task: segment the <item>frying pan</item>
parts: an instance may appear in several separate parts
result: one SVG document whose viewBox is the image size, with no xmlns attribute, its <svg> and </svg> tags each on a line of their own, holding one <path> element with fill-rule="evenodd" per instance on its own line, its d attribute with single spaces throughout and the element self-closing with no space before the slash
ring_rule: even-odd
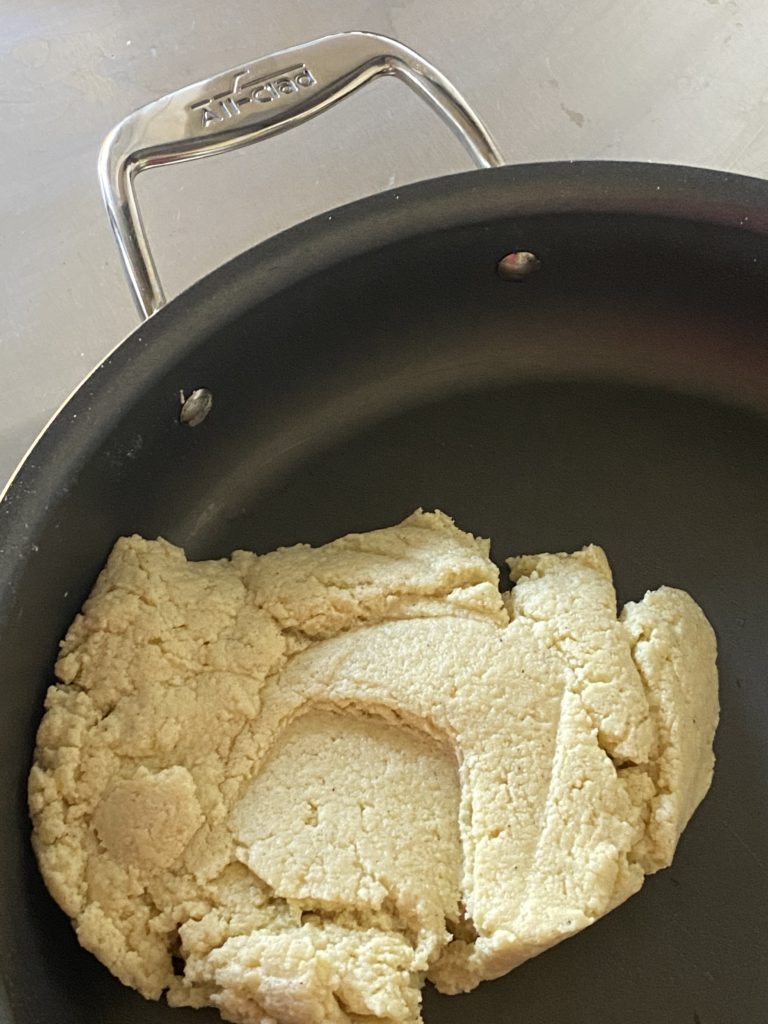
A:
<svg viewBox="0 0 768 1024">
<path fill-rule="evenodd" d="M 446 509 L 466 528 L 494 539 L 493 556 L 601 543 L 612 558 L 620 603 L 664 582 L 692 592 L 718 633 L 722 713 L 713 788 L 687 830 L 672 868 L 649 879 L 640 894 L 583 933 L 471 995 L 447 999 L 425 991 L 425 1016 L 433 1024 L 452 1022 L 758 1024 L 768 1019 L 768 679 L 768 184 L 743 177 L 680 167 L 603 163 L 504 166 L 482 125 L 441 74 L 393 40 L 356 33 L 317 40 L 183 90 L 129 117 L 108 139 L 99 165 L 107 205 L 145 322 L 95 371 L 53 420 L 15 477 L 0 505 L 1 800 L 0 1022 L 17 1024 L 215 1021 L 214 1011 L 184 1011 L 142 1001 L 79 948 L 69 924 L 44 891 L 30 852 L 24 783 L 56 648 L 118 535 L 165 536 L 198 558 L 332 537 L 395 522 L 418 506 Z M 133 194 L 137 170 L 244 144 L 298 123 L 380 74 L 394 74 L 416 89 L 456 129 L 482 169 L 370 197 L 295 227 L 241 255 L 165 306 Z"/>
</svg>

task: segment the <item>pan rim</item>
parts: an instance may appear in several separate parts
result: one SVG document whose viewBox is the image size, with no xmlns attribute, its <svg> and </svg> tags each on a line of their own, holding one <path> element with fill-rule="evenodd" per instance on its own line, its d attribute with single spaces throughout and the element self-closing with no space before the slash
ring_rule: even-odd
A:
<svg viewBox="0 0 768 1024">
<path fill-rule="evenodd" d="M 728 227 L 759 235 L 768 235 L 768 180 L 715 169 L 652 162 L 585 160 L 540 162 L 461 172 L 427 179 L 360 198 L 292 226 L 252 246 L 190 284 L 162 308 L 122 338 L 65 399 L 43 427 L 0 491 L 0 606 L 7 579 L 25 556 L 26 544 L 9 538 L 18 516 L 26 522 L 25 536 L 30 536 L 36 517 L 23 514 L 31 509 L 57 452 L 78 449 L 97 423 L 108 423 L 116 414 L 116 396 L 139 386 L 149 370 L 168 365 L 199 345 L 210 332 L 210 323 L 202 331 L 196 316 L 205 307 L 214 324 L 225 324 L 287 286 L 340 262 L 424 232 L 470 224 L 509 211 L 510 198 L 514 194 L 515 212 L 522 218 L 545 214 L 608 214 L 631 217 L 642 216 Z"/>
</svg>

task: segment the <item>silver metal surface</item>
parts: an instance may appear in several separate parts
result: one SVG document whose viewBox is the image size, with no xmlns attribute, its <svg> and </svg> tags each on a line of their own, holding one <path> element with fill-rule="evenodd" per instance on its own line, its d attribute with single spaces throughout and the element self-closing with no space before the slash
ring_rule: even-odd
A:
<svg viewBox="0 0 768 1024">
<path fill-rule="evenodd" d="M 393 36 L 429 56 L 477 110 L 509 161 L 593 158 L 634 159 L 696 164 L 763 176 L 768 168 L 768 4 L 763 0 L 515 0 L 506 4 L 491 0 L 328 0 L 324 3 L 286 0 L 279 4 L 216 5 L 202 0 L 0 0 L 0 384 L 0 480 L 7 476 L 53 410 L 137 321 L 99 194 L 95 163 L 102 138 L 128 112 L 216 70 L 323 35 L 358 28 Z M 170 295 L 261 238 L 324 210 L 382 189 L 465 168 L 465 159 L 414 96 L 385 80 L 296 131 L 227 157 L 173 166 L 162 175 L 142 175 L 138 190 L 155 257 Z"/>
<path fill-rule="evenodd" d="M 192 391 L 187 398 L 182 391 L 180 395 L 181 405 L 179 420 L 190 427 L 196 427 L 205 420 L 211 410 L 213 402 L 213 396 L 207 388 L 199 388 Z"/>
<path fill-rule="evenodd" d="M 478 167 L 501 166 L 502 158 L 483 124 L 450 82 L 421 56 L 393 39 L 371 33 L 351 32 L 328 36 L 251 61 L 177 90 L 129 114 L 109 133 L 100 151 L 98 169 L 102 195 L 140 315 L 147 318 L 166 303 L 139 210 L 134 183 L 137 174 L 148 168 L 189 161 L 238 149 L 307 121 L 378 77 L 393 76 L 406 83 L 442 117 L 470 153 Z"/>
</svg>

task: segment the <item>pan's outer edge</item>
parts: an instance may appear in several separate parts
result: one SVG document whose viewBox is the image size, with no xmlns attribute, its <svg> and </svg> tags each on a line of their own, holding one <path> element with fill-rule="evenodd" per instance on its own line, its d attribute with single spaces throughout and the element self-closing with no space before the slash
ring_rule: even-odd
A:
<svg viewBox="0 0 768 1024">
<path fill-rule="evenodd" d="M 285 287 L 342 261 L 422 233 L 476 223 L 514 211 L 517 218 L 556 213 L 643 215 L 712 224 L 763 235 L 768 234 L 768 181 L 714 170 L 648 163 L 585 161 L 519 165 L 434 178 L 365 198 L 317 216 L 258 244 L 199 280 L 125 338 L 83 382 L 50 421 L 0 495 L 0 618 L 11 595 L 37 526 L 74 475 L 74 469 L 153 378 L 205 342 L 211 333 Z"/>
</svg>

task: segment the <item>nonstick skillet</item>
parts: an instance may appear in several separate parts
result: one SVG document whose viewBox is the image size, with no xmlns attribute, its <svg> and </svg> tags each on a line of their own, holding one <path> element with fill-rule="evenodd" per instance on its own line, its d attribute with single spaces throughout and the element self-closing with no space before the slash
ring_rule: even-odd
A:
<svg viewBox="0 0 768 1024">
<path fill-rule="evenodd" d="M 649 879 L 640 894 L 580 935 L 470 995 L 449 999 L 425 992 L 426 1021 L 546 1024 L 763 1024 L 768 1012 L 768 183 L 735 175 L 680 167 L 603 162 L 505 166 L 480 122 L 441 75 L 412 51 L 383 37 L 354 33 L 327 38 L 244 66 L 164 98 L 125 120 L 107 140 L 100 164 L 102 187 L 144 321 L 87 380 L 48 426 L 0 502 L 0 744 L 3 828 L 0 837 L 0 1023 L 8 1024 L 109 1024 L 216 1021 L 214 1011 L 182 1011 L 143 1001 L 79 948 L 68 922 L 45 892 L 30 850 L 24 784 L 57 646 L 118 535 L 166 536 L 197 558 L 331 537 L 394 523 L 418 506 L 447 510 L 463 527 L 494 539 L 494 556 L 602 544 L 614 567 L 620 603 L 664 583 L 685 588 L 700 602 L 718 632 L 722 711 L 714 786 L 683 837 L 673 867 Z M 381 74 L 394 74 L 413 87 L 452 125 L 482 168 L 370 197 L 292 228 L 223 266 L 166 305 L 136 208 L 133 181 L 138 170 L 245 144 L 299 123 Z"/>
</svg>

